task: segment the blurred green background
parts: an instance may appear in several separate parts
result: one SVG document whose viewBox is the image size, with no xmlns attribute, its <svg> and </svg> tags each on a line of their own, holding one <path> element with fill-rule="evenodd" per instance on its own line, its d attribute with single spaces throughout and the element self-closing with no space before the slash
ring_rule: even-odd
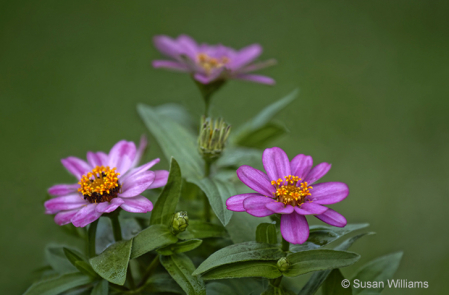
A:
<svg viewBox="0 0 449 295">
<path fill-rule="evenodd" d="M 403 249 L 405 254 L 396 278 L 430 282 L 427 290 L 386 290 L 386 294 L 447 294 L 449 261 L 447 229 L 449 146 L 448 58 L 449 6 L 447 1 L 261 1 L 1 1 L 0 6 L 0 120 L 1 136 L 0 179 L 1 253 L 0 285 L 2 294 L 21 294 L 31 283 L 33 270 L 43 265 L 43 248 L 49 242 L 72 242 L 44 212 L 42 204 L 47 188 L 53 184 L 74 181 L 60 164 L 60 159 L 72 155 L 84 158 L 87 150 L 107 150 L 120 139 L 137 140 L 146 131 L 134 107 L 140 102 L 156 105 L 168 102 L 181 103 L 197 117 L 203 112 L 202 102 L 194 85 L 186 75 L 152 69 L 149 62 L 161 56 L 150 43 L 154 34 L 178 35 L 185 32 L 201 42 L 219 43 L 240 48 L 252 43 L 261 43 L 265 49 L 261 59 L 276 58 L 280 64 L 262 72 L 276 79 L 277 85 L 272 87 L 237 81 L 229 83 L 215 98 L 213 112 L 237 126 L 264 107 L 297 87 L 301 89 L 300 97 L 277 118 L 284 121 L 291 133 L 273 144 L 286 149 L 290 157 L 303 153 L 313 155 L 315 162 L 330 161 L 334 167 L 325 179 L 349 183 L 351 194 L 345 201 L 332 207 L 346 216 L 350 223 L 369 222 L 377 235 L 360 240 L 352 249 L 362 254 L 361 264 L 377 256 Z M 153 141 L 146 159 L 163 156 Z M 168 169 L 165 159 L 158 167 Z M 343 271 L 349 276 L 356 267 Z"/>
</svg>

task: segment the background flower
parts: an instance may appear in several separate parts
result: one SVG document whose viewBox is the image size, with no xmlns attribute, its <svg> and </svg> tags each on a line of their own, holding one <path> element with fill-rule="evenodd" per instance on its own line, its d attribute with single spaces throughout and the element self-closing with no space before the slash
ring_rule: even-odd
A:
<svg viewBox="0 0 449 295">
<path fill-rule="evenodd" d="M 276 146 L 265 150 L 263 154 L 263 164 L 266 174 L 250 166 L 241 166 L 237 171 L 238 178 L 257 193 L 251 193 L 236 195 L 229 198 L 226 203 L 229 210 L 240 212 L 244 211 L 256 217 L 263 217 L 275 214 L 281 214 L 281 232 L 284 239 L 291 243 L 298 244 L 304 243 L 310 235 L 306 215 L 313 215 L 324 222 L 337 227 L 344 227 L 347 223 L 345 218 L 340 214 L 322 205 L 334 204 L 341 201 L 347 197 L 349 190 L 346 184 L 339 182 L 329 182 L 314 184 L 330 170 L 331 165 L 327 163 L 321 163 L 312 168 L 313 164 L 312 157 L 300 154 L 293 158 L 290 162 L 285 152 Z"/>
<path fill-rule="evenodd" d="M 271 78 L 260 75 L 250 74 L 250 73 L 276 63 L 273 59 L 264 62 L 256 63 L 252 63 L 258 58 L 262 52 L 262 47 L 258 44 L 252 44 L 240 50 L 236 50 L 232 48 L 221 45 L 198 44 L 190 37 L 186 35 L 180 35 L 178 38 L 174 39 L 164 35 L 154 36 L 154 44 L 159 51 L 172 60 L 157 60 L 153 61 L 154 68 L 165 68 L 177 71 L 191 73 L 195 79 L 201 83 L 206 84 L 222 79 L 235 79 L 251 81 L 264 84 L 273 84 L 276 82 Z"/>
<path fill-rule="evenodd" d="M 109 213 L 120 207 L 125 211 L 137 213 L 145 213 L 151 211 L 153 207 L 152 203 L 145 197 L 140 195 L 144 190 L 160 187 L 166 184 L 169 172 L 164 170 L 148 171 L 152 166 L 158 163 L 160 159 L 156 159 L 136 168 L 146 146 L 146 141 L 143 137 L 137 150 L 134 142 L 121 141 L 114 145 L 108 154 L 101 152 L 87 152 L 87 162 L 75 157 L 69 157 L 61 160 L 64 167 L 80 181 L 76 184 L 60 184 L 53 186 L 48 190 L 49 194 L 56 197 L 45 202 L 46 214 L 56 214 L 55 222 L 60 225 L 71 223 L 78 227 L 83 227 L 96 220 L 104 213 Z"/>
</svg>

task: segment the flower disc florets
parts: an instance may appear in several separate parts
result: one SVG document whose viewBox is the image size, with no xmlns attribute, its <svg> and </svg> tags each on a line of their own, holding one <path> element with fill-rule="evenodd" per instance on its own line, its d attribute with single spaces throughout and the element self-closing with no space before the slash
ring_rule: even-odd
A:
<svg viewBox="0 0 449 295">
<path fill-rule="evenodd" d="M 83 195 L 85 200 L 87 200 L 91 203 L 109 202 L 114 198 L 116 198 L 120 190 L 121 186 L 118 180 L 120 173 L 116 172 L 116 168 L 115 167 L 111 169 L 109 166 L 96 166 L 92 171 L 82 176 L 80 181 L 78 183 L 81 187 L 77 190 Z"/>
<path fill-rule="evenodd" d="M 273 193 L 277 201 L 284 203 L 286 205 L 290 204 L 290 205 L 294 206 L 298 205 L 299 206 L 304 203 L 307 196 L 311 196 L 311 192 L 309 190 L 314 188 L 308 185 L 307 181 L 301 182 L 302 179 L 297 176 L 288 175 L 284 177 L 285 181 L 280 178 L 276 181 L 271 181 L 271 184 L 276 188 L 276 192 Z"/>
<path fill-rule="evenodd" d="M 220 58 L 216 58 L 212 57 L 205 53 L 200 53 L 198 54 L 197 55 L 197 61 L 200 66 L 204 69 L 207 75 L 211 74 L 212 70 L 219 69 L 223 67 L 228 63 L 229 63 L 229 58 L 225 56 L 223 56 Z"/>
</svg>

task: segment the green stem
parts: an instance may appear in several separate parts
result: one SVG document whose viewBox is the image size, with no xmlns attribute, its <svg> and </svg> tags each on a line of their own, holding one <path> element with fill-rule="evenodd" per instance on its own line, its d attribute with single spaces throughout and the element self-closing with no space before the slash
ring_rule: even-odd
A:
<svg viewBox="0 0 449 295">
<path fill-rule="evenodd" d="M 209 116 L 210 103 L 211 99 L 211 95 L 207 95 L 209 96 L 204 96 L 205 104 L 205 117 L 208 118 Z"/>
<path fill-rule="evenodd" d="M 282 237 L 282 251 L 287 252 L 289 251 L 290 243 L 288 242 Z"/>
<path fill-rule="evenodd" d="M 120 241 L 123 239 L 122 236 L 120 223 L 118 218 L 118 214 L 115 214 L 108 217 L 110 218 L 112 225 L 114 238 L 116 242 Z"/>
<path fill-rule="evenodd" d="M 146 282 L 149 278 L 152 275 L 159 264 L 160 260 L 159 255 L 156 255 L 146 270 L 144 275 L 139 285 L 139 287 L 140 287 L 144 286 Z"/>
<path fill-rule="evenodd" d="M 211 209 L 207 195 L 204 192 L 203 195 L 203 203 L 205 220 L 208 222 L 210 222 L 211 218 L 211 214 L 210 209 Z M 205 161 L 205 177 L 209 177 L 210 173 L 211 162 L 206 160 Z"/>
<path fill-rule="evenodd" d="M 96 235 L 97 227 L 99 219 L 97 219 L 97 220 L 91 223 L 88 230 L 87 239 L 87 250 L 89 257 L 94 257 L 96 254 Z"/>
<path fill-rule="evenodd" d="M 270 281 L 270 284 L 276 287 L 279 287 L 281 283 L 283 276 L 281 276 L 275 279 L 271 279 Z"/>
</svg>

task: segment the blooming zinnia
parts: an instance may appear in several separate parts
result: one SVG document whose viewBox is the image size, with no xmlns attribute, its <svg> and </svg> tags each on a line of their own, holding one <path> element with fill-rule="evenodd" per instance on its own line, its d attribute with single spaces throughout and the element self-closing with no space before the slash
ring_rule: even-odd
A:
<svg viewBox="0 0 449 295">
<path fill-rule="evenodd" d="M 335 211 L 322 205 L 334 204 L 341 201 L 347 197 L 349 193 L 348 187 L 345 183 L 337 182 L 329 182 L 314 184 L 330 170 L 331 165 L 327 163 L 321 163 L 312 168 L 313 164 L 312 157 L 300 154 L 293 158 L 290 162 L 285 152 L 277 147 L 265 149 L 263 156 L 263 165 L 267 174 L 249 166 L 241 166 L 237 171 L 238 178 L 257 193 L 251 193 L 236 195 L 229 198 L 226 203 L 229 210 L 240 212 L 244 211 L 256 217 L 264 217 L 273 214 L 282 214 L 280 227 L 282 235 L 285 240 L 294 244 L 303 244 L 309 236 L 309 228 L 305 215 L 313 215 L 324 222 L 337 227 L 344 227 L 347 223 L 345 218 Z"/>
<path fill-rule="evenodd" d="M 108 154 L 101 152 L 87 152 L 87 162 L 75 157 L 69 157 L 61 160 L 64 167 L 79 180 L 77 184 L 59 184 L 52 187 L 48 190 L 49 194 L 56 197 L 45 202 L 46 214 L 55 214 L 55 222 L 60 225 L 71 223 L 77 227 L 83 227 L 98 219 L 104 213 L 109 213 L 120 207 L 125 211 L 137 213 L 145 213 L 153 210 L 153 204 L 145 197 L 140 195 L 144 190 L 160 187 L 166 184 L 169 172 L 164 170 L 148 171 L 152 166 L 159 162 L 159 158 L 136 168 L 146 146 L 146 141 L 143 137 L 138 149 L 133 142 L 121 141 L 114 145 Z"/>
<path fill-rule="evenodd" d="M 261 75 L 249 74 L 252 72 L 274 64 L 275 60 L 270 60 L 258 63 L 251 63 L 262 54 L 262 47 L 258 44 L 252 44 L 240 50 L 236 50 L 232 48 L 219 45 L 198 44 L 190 37 L 186 35 L 180 35 L 178 38 L 174 39 L 164 35 L 154 36 L 154 43 L 157 49 L 163 54 L 172 59 L 170 60 L 154 60 L 152 65 L 156 68 L 165 68 L 177 71 L 191 73 L 195 79 L 201 83 L 206 84 L 219 80 L 233 79 L 246 80 L 271 85 L 275 83 L 274 79 Z"/>
</svg>

